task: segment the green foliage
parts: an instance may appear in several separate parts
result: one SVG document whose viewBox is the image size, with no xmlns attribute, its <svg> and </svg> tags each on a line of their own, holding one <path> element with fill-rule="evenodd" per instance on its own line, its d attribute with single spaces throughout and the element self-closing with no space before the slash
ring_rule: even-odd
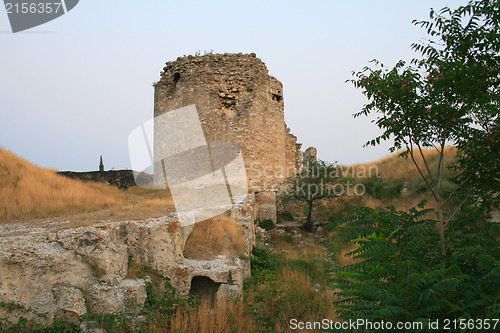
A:
<svg viewBox="0 0 500 333">
<path fill-rule="evenodd" d="M 284 218 L 283 219 L 283 220 L 288 221 L 293 221 L 294 219 L 294 215 L 290 211 L 284 210 L 286 211 L 280 212 L 280 217 Z"/>
<path fill-rule="evenodd" d="M 400 179 L 396 179 L 386 182 L 380 177 L 376 177 L 372 176 L 363 179 L 361 183 L 362 183 L 365 188 L 365 193 L 368 194 L 377 199 L 394 199 L 399 197 L 404 186 L 404 182 Z"/>
<path fill-rule="evenodd" d="M 281 202 L 285 205 L 293 201 L 293 202 L 303 206 L 305 211 L 306 218 L 306 222 L 303 227 L 306 231 L 312 231 L 313 225 L 312 214 L 315 207 L 320 200 L 324 199 L 337 197 L 344 194 L 335 187 L 341 180 L 340 173 L 336 164 L 332 164 L 325 161 L 309 159 L 303 167 L 300 173 L 295 176 L 288 179 L 283 185 L 284 190 L 281 196 Z"/>
<path fill-rule="evenodd" d="M 436 221 L 424 218 L 431 211 L 422 209 L 423 203 L 407 212 L 397 211 L 393 208 L 375 210 L 365 207 L 361 208 L 343 228 L 345 241 L 355 242 L 357 249 L 347 254 L 359 260 L 355 263 L 338 269 L 335 282 L 342 291 L 337 293 L 340 299 L 337 303 L 339 313 L 345 319 L 365 318 L 374 321 L 427 321 L 427 319 L 480 318 L 495 318 L 500 314 L 498 303 L 500 283 L 500 250 L 496 237 L 498 237 L 498 225 L 490 223 L 486 224 L 468 214 L 464 214 L 457 222 L 456 227 L 450 231 L 449 248 L 446 267 L 441 267 L 439 256 L 438 235 L 435 227 Z"/>
<path fill-rule="evenodd" d="M 272 253 L 268 248 L 255 246 L 253 249 L 252 254 L 250 258 L 252 272 L 257 273 L 267 270 L 276 271 L 280 263 L 276 254 Z"/>
<path fill-rule="evenodd" d="M 269 219 L 265 219 L 261 221 L 260 220 L 259 226 L 265 230 L 267 231 L 271 230 L 275 227 L 273 221 Z"/>
<path fill-rule="evenodd" d="M 283 279 L 281 274 L 284 270 L 300 272 L 304 277 L 308 277 L 314 281 L 326 282 L 330 272 L 330 266 L 325 261 L 321 262 L 317 260 L 307 261 L 302 259 L 294 260 L 289 260 L 263 247 L 254 247 L 251 259 L 252 276 L 245 281 L 245 301 L 248 305 L 249 312 L 254 316 L 255 323 L 260 327 L 262 332 L 274 332 L 276 323 L 280 323 L 284 328 L 292 317 L 302 320 L 326 316 L 331 305 L 325 295 L 314 291 L 311 287 L 300 282 Z"/>
<path fill-rule="evenodd" d="M 74 324 L 62 321 L 54 321 L 52 325 L 46 327 L 36 323 L 32 321 L 28 321 L 24 318 L 20 318 L 17 324 L 13 326 L 3 328 L 2 332 L 9 333 L 22 333 L 26 332 L 41 333 L 75 333 L 80 332 L 80 328 Z M 2 327 L 0 324 L 0 330 Z"/>
<path fill-rule="evenodd" d="M 419 176 L 417 176 L 412 183 L 411 188 L 412 192 L 416 194 L 421 194 L 429 192 L 429 189 L 425 181 Z"/>
<path fill-rule="evenodd" d="M 402 149 L 401 157 L 411 158 L 434 200 L 436 208 L 442 269 L 451 269 L 447 265 L 447 230 L 456 214 L 460 214 L 460 209 L 472 204 L 483 208 L 482 212 L 487 213 L 499 204 L 500 178 L 500 165 L 498 157 L 500 150 L 500 120 L 499 116 L 500 92 L 500 1 L 474 0 L 454 10 L 445 7 L 438 13 L 431 9 L 430 21 L 414 21 L 415 25 L 425 28 L 430 38 L 422 44 L 415 43 L 411 47 L 422 56 L 407 63 L 401 59 L 392 69 L 388 69 L 374 59 L 375 69 L 366 66 L 362 71 L 352 74 L 356 77 L 351 81 L 355 87 L 362 89 L 369 102 L 355 116 L 377 114 L 376 124 L 384 132 L 365 145 L 378 145 L 383 140 L 394 139 L 390 152 Z M 458 162 L 455 167 L 456 175 L 453 181 L 455 188 L 443 184 L 446 174 L 444 151 L 449 144 L 457 146 Z M 437 149 L 439 158 L 434 167 L 424 155 L 423 148 Z M 461 201 L 455 205 L 454 199 L 461 197 Z"/>
</svg>

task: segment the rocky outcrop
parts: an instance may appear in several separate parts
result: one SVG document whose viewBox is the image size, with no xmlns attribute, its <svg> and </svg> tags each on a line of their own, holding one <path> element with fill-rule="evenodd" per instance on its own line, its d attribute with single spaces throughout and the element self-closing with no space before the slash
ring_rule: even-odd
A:
<svg viewBox="0 0 500 333">
<path fill-rule="evenodd" d="M 34 229 L 24 228 L 12 235 L 4 233 L 0 239 L 0 303 L 8 306 L 0 307 L 0 318 L 15 323 L 21 317 L 28 319 L 43 318 L 49 322 L 63 313 L 66 318 L 77 318 L 87 313 L 108 313 L 141 306 L 146 300 L 146 279 L 127 279 L 129 263 L 133 261 L 149 266 L 169 279 L 180 295 L 189 295 L 193 278 L 199 276 L 206 277 L 219 284 L 218 297 L 238 297 L 242 289 L 244 278 L 250 274 L 249 263 L 237 257 L 220 256 L 213 260 L 201 261 L 183 258 L 184 246 L 194 226 L 182 227 L 174 215 L 140 221 L 103 222 L 90 226 L 63 230 L 55 232 L 41 228 Z M 254 240 L 253 196 L 248 196 L 245 201 L 228 208 L 227 214 L 242 228 L 246 241 L 244 253 L 247 257 L 251 252 Z"/>
</svg>

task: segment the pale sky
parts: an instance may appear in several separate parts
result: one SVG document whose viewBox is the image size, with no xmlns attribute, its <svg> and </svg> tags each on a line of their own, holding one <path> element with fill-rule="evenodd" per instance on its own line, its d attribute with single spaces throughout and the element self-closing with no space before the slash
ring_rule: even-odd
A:
<svg viewBox="0 0 500 333">
<path fill-rule="evenodd" d="M 216 53 L 255 53 L 267 66 L 270 73 L 284 84 L 285 120 L 304 148 L 317 146 L 319 157 L 327 161 L 348 164 L 375 161 L 388 154 L 388 145 L 363 148 L 363 143 L 379 134 L 379 129 L 367 118 L 353 118 L 352 114 L 359 111 L 366 101 L 361 92 L 345 81 L 351 78 L 351 72 L 360 70 L 375 58 L 392 67 L 399 59 L 409 60 L 415 56 L 409 45 L 426 37 L 425 31 L 412 25 L 412 19 L 428 19 L 429 8 L 439 9 L 445 6 L 457 7 L 466 1 L 415 0 L 295 1 L 114 1 L 80 0 L 79 4 L 64 16 L 24 32 L 12 34 L 5 9 L 0 9 L 0 145 L 37 165 L 62 170 L 85 171 L 98 169 L 99 155 L 103 155 L 105 168 L 130 169 L 127 140 L 130 131 L 153 116 L 153 82 L 157 81 L 165 62 L 174 60 L 179 56 L 212 50 Z"/>
</svg>

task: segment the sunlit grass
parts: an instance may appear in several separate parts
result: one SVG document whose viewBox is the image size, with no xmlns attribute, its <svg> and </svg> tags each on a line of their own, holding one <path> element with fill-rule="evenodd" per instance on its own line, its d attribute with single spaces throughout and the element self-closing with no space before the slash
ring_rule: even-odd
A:
<svg viewBox="0 0 500 333">
<path fill-rule="evenodd" d="M 6 150 L 0 148 L 0 219 L 5 220 L 24 218 L 45 217 L 79 211 L 91 211 L 123 204 L 124 200 L 123 196 L 117 188 L 104 184 L 84 182 L 67 178 L 56 174 L 54 170 L 40 168 Z"/>
<path fill-rule="evenodd" d="M 217 333 L 233 333 L 254 332 L 258 328 L 254 324 L 254 318 L 248 314 L 245 304 L 240 302 L 235 303 L 228 301 L 226 302 L 222 301 L 218 302 L 214 308 L 208 301 L 204 301 L 198 308 L 184 309 L 178 309 L 172 319 L 170 332 Z"/>
<path fill-rule="evenodd" d="M 358 179 L 370 176 L 375 176 L 382 177 L 384 180 L 389 181 L 397 179 L 407 182 L 412 182 L 420 174 L 409 156 L 408 158 L 399 157 L 399 152 L 388 156 L 378 161 L 362 164 L 357 164 L 350 166 L 342 166 L 346 176 L 354 176 L 354 178 Z M 430 169 L 435 169 L 438 162 L 439 156 L 438 152 L 434 149 L 424 149 L 423 153 Z M 445 165 L 450 165 L 456 158 L 456 147 L 446 147 L 444 153 L 445 161 Z M 415 159 L 422 171 L 424 171 L 425 165 L 422 158 L 417 151 L 415 154 Z"/>
<path fill-rule="evenodd" d="M 225 214 L 221 214 L 213 218 L 196 223 L 193 230 L 188 239 L 185 246 L 184 255 L 189 258 L 208 259 L 223 255 L 233 256 L 244 253 L 246 243 L 240 226 L 233 221 L 230 217 Z"/>
</svg>

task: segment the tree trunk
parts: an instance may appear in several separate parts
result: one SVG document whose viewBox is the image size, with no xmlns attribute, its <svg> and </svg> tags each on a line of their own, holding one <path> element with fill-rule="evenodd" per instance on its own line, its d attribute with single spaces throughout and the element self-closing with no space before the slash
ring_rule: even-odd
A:
<svg viewBox="0 0 500 333">
<path fill-rule="evenodd" d="M 444 164 L 444 158 L 445 140 L 443 140 L 441 144 L 440 156 L 438 166 L 438 176 L 436 190 L 436 196 L 438 220 L 438 226 L 440 237 L 441 253 L 442 257 L 441 261 L 443 270 L 446 266 L 446 248 L 444 232 L 445 232 L 444 227 L 444 220 L 442 202 L 441 195 L 442 183 Z"/>
<path fill-rule="evenodd" d="M 308 212 L 306 222 L 303 227 L 303 229 L 309 232 L 312 232 L 313 226 L 312 216 L 313 206 L 314 201 L 312 201 L 308 203 Z"/>
<path fill-rule="evenodd" d="M 441 257 L 442 268 L 446 268 L 446 250 L 444 232 L 444 220 L 443 213 L 441 205 L 441 200 L 437 200 L 437 204 L 438 224 L 438 228 L 440 239 L 441 252 L 442 258 Z"/>
</svg>

